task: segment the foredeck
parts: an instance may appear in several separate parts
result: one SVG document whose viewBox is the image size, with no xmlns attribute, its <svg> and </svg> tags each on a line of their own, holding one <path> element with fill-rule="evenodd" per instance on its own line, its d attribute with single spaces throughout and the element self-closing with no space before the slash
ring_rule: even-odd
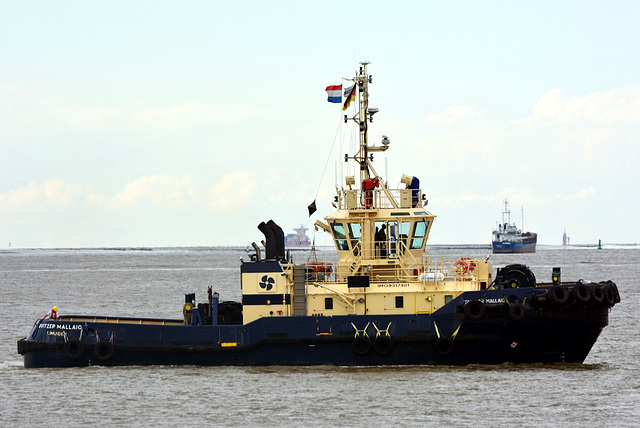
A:
<svg viewBox="0 0 640 428">
<path fill-rule="evenodd" d="M 104 323 L 129 324 L 165 325 L 184 325 L 184 319 L 167 319 L 145 318 L 112 317 L 96 316 L 70 315 L 59 317 L 58 321 L 81 322 Z"/>
</svg>

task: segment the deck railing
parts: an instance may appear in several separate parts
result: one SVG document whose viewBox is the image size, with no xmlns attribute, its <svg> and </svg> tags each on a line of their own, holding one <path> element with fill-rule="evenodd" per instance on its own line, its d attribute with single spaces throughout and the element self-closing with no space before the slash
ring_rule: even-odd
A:
<svg viewBox="0 0 640 428">
<path fill-rule="evenodd" d="M 389 199 L 389 194 L 394 199 L 397 204 L 397 208 L 414 208 L 423 206 L 423 195 L 421 189 L 388 189 L 388 194 L 382 189 L 367 190 L 349 189 L 342 189 L 338 191 L 338 208 L 346 210 L 376 209 L 385 208 L 395 208 L 394 203 Z"/>
<path fill-rule="evenodd" d="M 379 264 L 371 265 L 364 265 L 368 261 L 362 259 L 362 252 L 358 245 L 340 265 L 334 265 L 329 269 L 319 272 L 307 272 L 307 282 L 345 283 L 348 276 L 355 275 L 364 275 L 369 276 L 372 282 L 402 283 L 419 281 L 424 284 L 438 285 L 444 283 L 465 283 L 479 281 L 478 260 L 464 259 L 455 260 L 424 254 L 422 259 L 417 259 L 406 247 L 403 241 L 396 242 L 397 250 L 395 257 L 376 258 L 376 259 L 389 260 L 397 259 L 398 263 L 391 263 L 387 266 Z"/>
</svg>

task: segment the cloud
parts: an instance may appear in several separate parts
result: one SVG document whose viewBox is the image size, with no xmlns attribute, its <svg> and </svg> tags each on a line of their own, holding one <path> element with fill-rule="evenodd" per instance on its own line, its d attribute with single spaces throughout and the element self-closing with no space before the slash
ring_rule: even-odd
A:
<svg viewBox="0 0 640 428">
<path fill-rule="evenodd" d="M 480 118 L 482 114 L 480 110 L 473 106 L 465 105 L 460 106 L 455 106 L 447 108 L 441 112 L 428 116 L 425 123 L 434 124 L 448 124 L 459 120 L 476 118 Z"/>
<path fill-rule="evenodd" d="M 89 187 L 85 187 L 63 182 L 65 181 L 59 179 L 48 182 L 44 186 L 44 193 L 47 199 L 56 205 L 67 207 L 78 201 L 99 202 L 103 199 L 102 195 L 96 194 Z"/>
<path fill-rule="evenodd" d="M 28 186 L 20 188 L 16 190 L 12 190 L 5 193 L 0 193 L 0 202 L 8 207 L 14 208 L 28 204 L 29 204 L 36 200 L 42 192 L 42 189 L 37 184 L 32 182 Z"/>
<path fill-rule="evenodd" d="M 557 199 L 572 200 L 582 200 L 589 199 L 596 196 L 596 191 L 594 187 L 589 187 L 591 188 L 582 189 L 578 192 L 571 194 L 557 194 Z"/>
<path fill-rule="evenodd" d="M 182 207 L 186 206 L 189 200 L 195 196 L 196 192 L 190 177 L 160 176 L 147 176 L 126 184 L 124 191 L 109 200 L 108 204 L 113 207 L 128 206 L 140 202 L 149 202 L 158 205 L 177 207 Z"/>
<path fill-rule="evenodd" d="M 79 203 L 100 204 L 104 198 L 101 194 L 96 193 L 89 187 L 71 184 L 59 179 L 55 179 L 43 184 L 38 184 L 33 182 L 24 187 L 4 193 L 0 193 L 0 204 L 5 205 L 4 209 L 15 211 L 25 209 L 33 210 L 45 208 L 50 209 L 58 209 L 67 208 Z"/>
<path fill-rule="evenodd" d="M 542 95 L 532 110 L 532 117 L 524 121 L 541 121 L 565 123 L 576 123 L 584 120 L 597 124 L 640 123 L 640 92 L 634 89 L 620 90 L 611 90 L 603 92 L 596 92 L 583 96 L 573 97 L 567 100 L 563 89 L 554 89 Z"/>
<path fill-rule="evenodd" d="M 209 195 L 209 207 L 217 211 L 226 212 L 245 207 L 254 203 L 254 190 L 256 186 L 257 178 L 254 173 L 243 171 L 239 171 L 224 176 L 221 181 L 210 188 Z"/>
</svg>

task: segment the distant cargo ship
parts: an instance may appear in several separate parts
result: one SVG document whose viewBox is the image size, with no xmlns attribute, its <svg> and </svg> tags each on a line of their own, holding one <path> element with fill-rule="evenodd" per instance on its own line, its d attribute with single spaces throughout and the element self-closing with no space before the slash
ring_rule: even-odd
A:
<svg viewBox="0 0 640 428">
<path fill-rule="evenodd" d="M 510 215 L 510 211 L 508 207 L 508 200 L 504 199 L 504 209 L 502 215 L 502 223 L 499 224 L 497 230 L 493 231 L 492 247 L 493 253 L 534 253 L 536 248 L 537 240 L 537 233 L 529 232 L 523 232 L 516 227 L 515 223 L 511 223 Z"/>
<path fill-rule="evenodd" d="M 299 228 L 294 228 L 295 233 L 287 234 L 285 240 L 286 246 L 291 247 L 299 247 L 310 246 L 311 242 L 306 234 L 307 229 L 301 224 Z"/>
</svg>

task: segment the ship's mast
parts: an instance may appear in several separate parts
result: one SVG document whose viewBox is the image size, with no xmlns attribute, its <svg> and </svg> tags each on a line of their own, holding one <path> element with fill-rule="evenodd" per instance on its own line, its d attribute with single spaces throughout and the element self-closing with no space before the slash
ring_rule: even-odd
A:
<svg viewBox="0 0 640 428">
<path fill-rule="evenodd" d="M 358 87 L 358 110 L 353 117 L 344 116 L 345 124 L 348 120 L 352 120 L 359 126 L 359 150 L 352 158 L 345 154 L 345 161 L 352 159 L 359 164 L 360 174 L 360 183 L 367 179 L 379 177 L 372 165 L 373 157 L 372 152 L 382 152 L 387 150 L 389 146 L 389 141 L 384 135 L 381 146 L 368 145 L 368 123 L 373 121 L 373 116 L 380 110 L 377 108 L 369 108 L 368 103 L 369 94 L 368 89 L 368 84 L 372 83 L 372 75 L 367 74 L 367 65 L 371 63 L 365 61 L 360 63 L 360 66 L 355 78 L 346 80 L 352 80 Z M 393 206 L 397 208 L 397 203 L 388 190 L 386 184 L 383 180 L 380 180 L 380 186 L 386 194 Z"/>
<path fill-rule="evenodd" d="M 505 213 L 507 216 L 507 223 L 509 224 L 511 223 L 510 216 L 510 211 L 508 208 L 508 201 L 506 198 L 503 203 L 504 203 L 504 209 L 502 214 L 503 224 L 505 223 Z"/>
<path fill-rule="evenodd" d="M 351 158 L 359 164 L 360 168 L 360 182 L 371 177 L 367 162 L 368 154 L 369 150 L 368 145 L 368 124 L 367 120 L 368 100 L 368 84 L 372 82 L 372 76 L 368 76 L 366 68 L 369 62 L 362 62 L 356 76 L 352 80 L 358 87 L 358 110 L 354 116 L 350 118 L 344 115 L 345 123 L 349 120 L 353 120 L 359 127 L 359 151 Z M 368 119 L 372 120 L 373 112 Z M 349 157 L 345 156 L 345 162 Z"/>
</svg>

